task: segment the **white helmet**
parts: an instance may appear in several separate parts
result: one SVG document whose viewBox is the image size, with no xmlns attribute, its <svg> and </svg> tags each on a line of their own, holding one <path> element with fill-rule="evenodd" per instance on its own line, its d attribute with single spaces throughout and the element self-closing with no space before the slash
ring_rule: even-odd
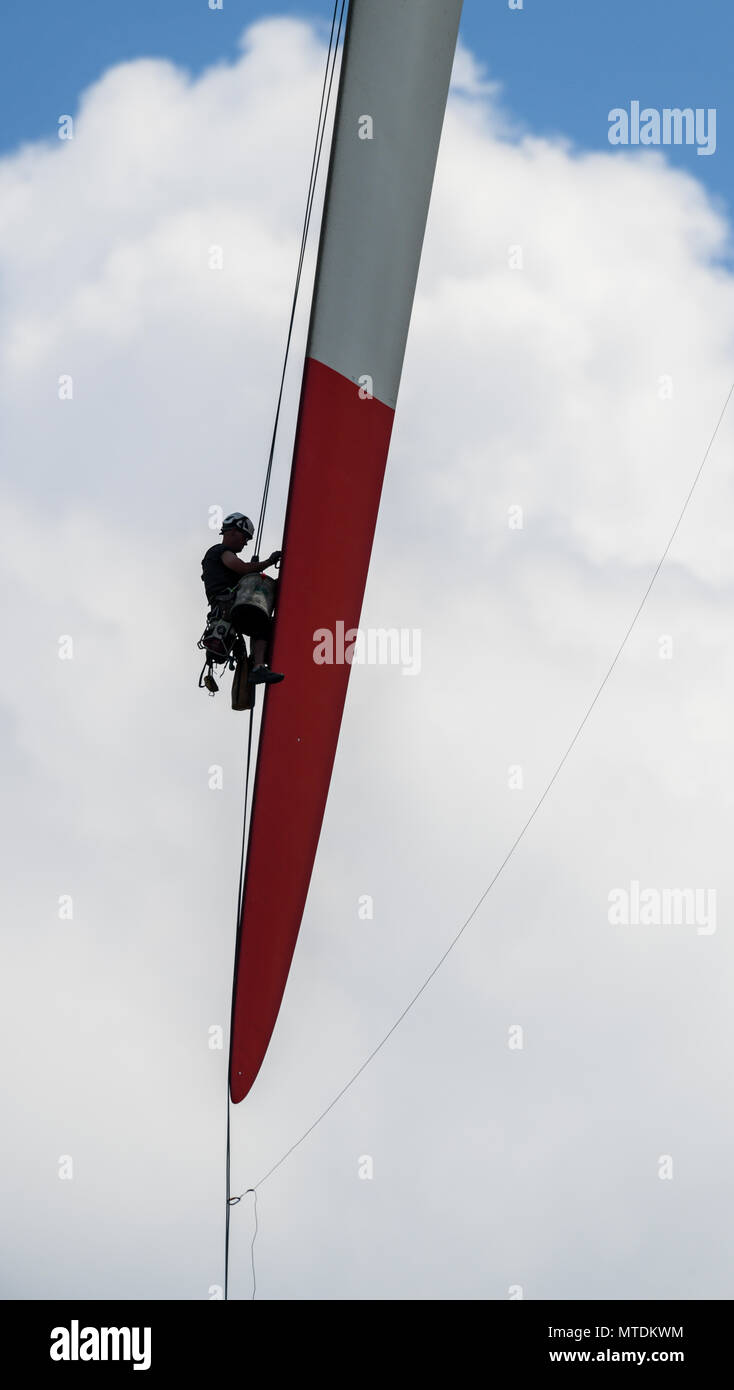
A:
<svg viewBox="0 0 734 1390">
<path fill-rule="evenodd" d="M 251 540 L 255 533 L 255 528 L 251 519 L 245 515 L 239 512 L 234 512 L 225 517 L 222 524 L 221 529 L 221 534 L 230 529 L 237 529 L 244 533 Z"/>
</svg>

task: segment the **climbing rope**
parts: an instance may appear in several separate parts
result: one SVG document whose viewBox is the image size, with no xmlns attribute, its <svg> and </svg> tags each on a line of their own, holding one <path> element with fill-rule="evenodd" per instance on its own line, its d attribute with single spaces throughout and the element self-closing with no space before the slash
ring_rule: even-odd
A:
<svg viewBox="0 0 734 1390">
<path fill-rule="evenodd" d="M 335 0 L 321 95 L 319 114 L 313 152 L 299 255 L 291 306 L 284 356 L 255 542 L 254 553 L 259 554 L 271 480 L 274 455 L 296 311 L 316 189 L 341 36 L 346 0 Z M 252 751 L 254 705 L 250 710 L 244 788 L 243 816 L 237 904 L 236 939 L 232 988 L 232 1004 L 233 1008 L 242 911 L 247 835 L 247 811 Z M 230 1227 L 230 1210 L 242 1197 L 231 1197 L 230 1177 L 231 1157 L 231 1106 L 228 1063 L 227 1076 L 226 1174 L 225 1260 L 224 1299 L 228 1300 Z M 252 1245 L 253 1299 L 255 1295 L 254 1274 L 254 1235 Z M 230 1061 L 231 1057 L 232 1017 L 230 1023 Z"/>
</svg>

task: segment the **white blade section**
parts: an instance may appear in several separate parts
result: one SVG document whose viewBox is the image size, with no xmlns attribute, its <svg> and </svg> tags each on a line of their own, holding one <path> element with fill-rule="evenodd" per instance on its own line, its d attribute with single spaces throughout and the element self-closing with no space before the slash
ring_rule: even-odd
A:
<svg viewBox="0 0 734 1390">
<path fill-rule="evenodd" d="M 351 0 L 309 338 L 308 354 L 350 379 L 372 378 L 374 397 L 395 408 L 463 0 Z"/>
</svg>

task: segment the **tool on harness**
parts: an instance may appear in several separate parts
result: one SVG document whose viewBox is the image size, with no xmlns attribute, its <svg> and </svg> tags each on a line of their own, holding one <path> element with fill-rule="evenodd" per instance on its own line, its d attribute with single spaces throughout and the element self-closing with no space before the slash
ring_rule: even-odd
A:
<svg viewBox="0 0 734 1390">
<path fill-rule="evenodd" d="M 212 604 L 205 630 L 197 644 L 200 650 L 204 650 L 206 659 L 199 677 L 198 686 L 207 690 L 212 697 L 218 692 L 219 686 L 214 674 L 215 665 L 234 672 L 232 691 L 232 707 L 236 710 L 246 710 L 251 708 L 254 702 L 254 692 L 249 680 L 249 661 L 247 647 L 244 638 L 227 618 L 229 599 Z"/>
<path fill-rule="evenodd" d="M 206 688 L 210 695 L 218 693 L 219 687 L 213 675 L 211 662 L 207 662 L 202 670 L 199 681 L 199 688 Z"/>
<path fill-rule="evenodd" d="M 229 660 L 233 645 L 237 634 L 229 618 L 232 596 L 228 593 L 211 602 L 204 632 L 198 642 L 198 647 L 213 656 L 217 662 L 225 662 Z"/>
<path fill-rule="evenodd" d="M 228 661 L 234 637 L 236 635 L 232 624 L 223 618 L 210 619 L 203 634 L 197 645 L 208 652 L 218 661 Z"/>
</svg>

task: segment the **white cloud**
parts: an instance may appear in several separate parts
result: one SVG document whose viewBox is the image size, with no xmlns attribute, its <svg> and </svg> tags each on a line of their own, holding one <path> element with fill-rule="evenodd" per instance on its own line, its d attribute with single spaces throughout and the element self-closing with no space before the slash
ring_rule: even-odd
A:
<svg viewBox="0 0 734 1390">
<path fill-rule="evenodd" d="M 266 21 L 247 31 L 239 59 L 193 80 L 167 63 L 140 61 L 110 70 L 82 99 L 73 142 L 26 147 L 0 164 L 3 402 L 7 477 L 3 492 L 3 603 L 9 654 L 0 689 L 8 761 L 5 1007 L 8 1129 L 16 1136 L 5 1187 L 7 1296 L 202 1297 L 220 1278 L 224 1057 L 207 1049 L 207 1027 L 228 1017 L 245 724 L 195 688 L 202 609 L 198 567 L 211 503 L 257 512 L 295 265 L 324 53 L 313 31 L 294 21 Z M 234 1184 L 257 1180 L 310 1123 L 386 1032 L 482 893 L 542 791 L 604 674 L 667 540 L 731 383 L 732 278 L 722 265 L 731 230 L 699 186 L 653 153 L 591 155 L 516 132 L 470 54 L 462 53 L 449 109 L 363 623 L 423 629 L 423 675 L 355 668 L 316 873 L 282 1017 L 258 1085 L 234 1119 Z M 421 1000 L 352 1091 L 262 1189 L 259 1286 L 263 1297 L 503 1297 L 514 1282 L 536 1297 L 721 1297 L 728 1284 L 720 1249 L 731 1180 L 710 1159 L 732 1139 L 720 1102 L 731 1062 L 729 896 L 732 501 L 727 471 L 734 421 L 727 417 L 669 559 L 618 667 L 560 778 L 487 902 Z M 606 922 L 607 893 L 635 878 L 657 885 L 717 887 L 720 929 L 708 940 L 682 928 L 612 930 Z M 278 541 L 306 306 L 300 316 L 266 546 Z M 236 1294 L 248 1291 L 246 1213 L 234 1218 Z M 677 1179 L 668 1187 L 655 1177 L 658 1154 L 674 1152 Z M 71 1151 L 77 1163 L 73 1186 L 57 1180 L 56 1158 Z M 511 1023 L 524 1024 L 526 1050 L 509 1054 L 504 1041 Z M 357 895 L 375 896 L 374 922 L 358 921 Z M 74 895 L 75 922 L 58 922 L 55 902 Z M 356 1178 L 361 1153 L 375 1157 L 374 1182 Z M 525 790 L 508 790 L 507 767 L 523 764 Z M 74 401 L 56 398 L 61 373 L 74 375 Z M 224 767 L 224 792 L 207 790 L 210 765 Z M 58 661 L 57 638 L 74 637 L 74 661 Z M 509 505 L 524 507 L 524 530 L 506 528 Z M 674 659 L 659 660 L 660 633 L 673 634 Z M 223 246 L 224 270 L 208 270 L 210 246 Z M 508 247 L 520 245 L 524 269 L 508 268 Z M 673 399 L 659 398 L 660 376 L 672 376 Z M 29 1203 L 45 1220 L 29 1231 Z"/>
</svg>

